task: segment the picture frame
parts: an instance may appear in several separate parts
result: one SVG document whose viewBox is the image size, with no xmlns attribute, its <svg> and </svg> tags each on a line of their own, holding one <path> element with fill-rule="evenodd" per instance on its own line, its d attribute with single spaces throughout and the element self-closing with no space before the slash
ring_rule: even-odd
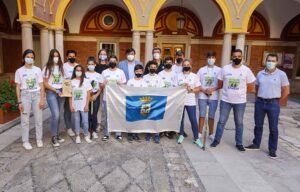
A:
<svg viewBox="0 0 300 192">
<path fill-rule="evenodd" d="M 283 68 L 288 69 L 293 69 L 296 59 L 296 55 L 293 53 L 284 53 L 283 62 Z"/>
<path fill-rule="evenodd" d="M 282 65 L 283 57 L 283 52 L 266 51 L 264 51 L 263 54 L 262 66 L 265 66 L 266 59 L 269 54 L 277 54 L 278 58 L 278 61 L 277 66 L 281 66 Z"/>
</svg>

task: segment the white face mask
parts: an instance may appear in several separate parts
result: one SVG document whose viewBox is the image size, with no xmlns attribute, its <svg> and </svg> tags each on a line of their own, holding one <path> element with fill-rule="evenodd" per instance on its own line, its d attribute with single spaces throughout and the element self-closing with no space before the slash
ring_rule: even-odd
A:
<svg viewBox="0 0 300 192">
<path fill-rule="evenodd" d="M 82 72 L 80 71 L 75 71 L 76 78 L 77 77 L 81 77 L 82 76 Z"/>
<path fill-rule="evenodd" d="M 207 63 L 210 65 L 214 65 L 216 60 L 217 59 L 212 58 L 208 58 Z"/>
<path fill-rule="evenodd" d="M 59 59 L 59 57 L 53 57 L 53 61 L 56 65 L 58 63 Z"/>
<path fill-rule="evenodd" d="M 99 58 L 102 62 L 103 61 L 107 59 L 107 55 L 100 55 Z"/>
<path fill-rule="evenodd" d="M 154 53 L 153 56 L 153 58 L 157 60 L 160 59 L 160 53 Z"/>
<path fill-rule="evenodd" d="M 95 67 L 95 65 L 88 65 L 89 72 L 90 71 L 94 71 Z"/>
<path fill-rule="evenodd" d="M 134 55 L 127 55 L 127 60 L 129 61 L 133 61 L 134 59 Z"/>
<path fill-rule="evenodd" d="M 26 61 L 24 62 L 31 65 L 34 64 L 34 59 L 30 58 L 25 58 L 24 60 Z"/>
</svg>

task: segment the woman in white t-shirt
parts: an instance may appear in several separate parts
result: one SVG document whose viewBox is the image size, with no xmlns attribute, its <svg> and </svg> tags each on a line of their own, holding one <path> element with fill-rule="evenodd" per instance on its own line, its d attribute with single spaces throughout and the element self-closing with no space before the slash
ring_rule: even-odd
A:
<svg viewBox="0 0 300 192">
<path fill-rule="evenodd" d="M 98 138 L 96 131 L 98 123 L 97 118 L 97 114 L 99 109 L 100 103 L 100 95 L 102 88 L 101 89 L 101 84 L 103 84 L 103 76 L 95 71 L 96 63 L 95 57 L 92 57 L 92 56 L 88 58 L 87 63 L 87 67 L 86 78 L 89 80 L 92 87 L 93 88 L 91 92 L 89 108 L 89 115 L 90 131 L 92 138 Z"/>
<path fill-rule="evenodd" d="M 74 124 L 73 126 L 75 130 L 76 138 L 76 142 L 77 144 L 81 143 L 80 134 L 80 116 L 81 118 L 81 122 L 83 126 L 83 130 L 86 142 L 91 144 L 90 135 L 88 129 L 89 128 L 88 117 L 89 105 L 90 95 L 92 88 L 92 87 L 89 80 L 85 78 L 85 72 L 84 68 L 80 65 L 76 65 L 74 69 L 72 76 L 72 82 L 71 80 L 72 88 L 72 97 L 69 98 L 69 102 L 70 110 L 72 114 L 71 119 Z"/>
<path fill-rule="evenodd" d="M 35 54 L 33 50 L 28 49 L 24 51 L 22 58 L 23 58 L 22 65 L 16 72 L 15 75 L 16 91 L 18 103 L 18 107 L 21 113 L 21 122 L 22 136 L 23 146 L 26 150 L 30 150 L 33 148 L 29 142 L 29 121 L 31 110 L 32 108 L 35 122 L 36 135 L 37 147 L 43 147 L 42 137 L 43 135 L 43 127 L 42 110 L 44 107 L 44 92 L 43 79 L 41 69 L 35 66 L 34 65 Z"/>
<path fill-rule="evenodd" d="M 43 72 L 44 84 L 46 92 L 46 97 L 48 105 L 50 109 L 52 118 L 51 121 L 51 131 L 52 137 L 51 141 L 53 146 L 56 147 L 60 146 L 59 142 L 60 143 L 64 142 L 64 138 L 63 140 L 59 135 L 59 131 L 60 117 L 62 114 L 62 105 L 64 101 L 64 97 L 61 97 L 62 92 L 62 88 L 64 76 L 64 72 L 63 65 L 60 54 L 57 49 L 52 49 L 49 54 L 49 57 L 45 67 L 44 66 Z"/>
<path fill-rule="evenodd" d="M 194 142 L 198 147 L 202 148 L 203 146 L 202 142 L 198 136 L 198 126 L 196 114 L 196 101 L 195 94 L 200 92 L 201 86 L 201 84 L 199 78 L 195 73 L 191 72 L 191 61 L 187 59 L 186 58 L 183 62 L 183 69 L 182 73 L 178 74 L 177 78 L 177 82 L 178 86 L 186 86 L 187 88 L 188 93 L 185 99 L 185 104 L 181 123 L 180 130 L 180 135 L 178 139 L 178 143 L 180 144 L 183 142 L 184 138 L 184 114 L 186 110 L 187 112 L 190 120 L 194 138 Z"/>
<path fill-rule="evenodd" d="M 126 78 L 125 74 L 121 69 L 117 68 L 117 64 L 118 60 L 116 56 L 111 56 L 109 59 L 109 65 L 108 63 L 109 68 L 103 71 L 102 74 L 104 80 L 103 82 L 104 88 L 108 83 L 113 84 L 120 84 L 118 85 L 125 84 L 126 82 Z M 107 119 L 107 113 L 106 98 L 105 93 L 103 99 L 103 104 L 105 109 L 106 115 L 106 123 L 104 131 L 104 135 L 102 139 L 103 141 L 107 141 L 109 138 L 108 126 Z M 122 141 L 122 137 L 120 132 L 116 132 L 116 138 L 118 141 Z"/>
</svg>

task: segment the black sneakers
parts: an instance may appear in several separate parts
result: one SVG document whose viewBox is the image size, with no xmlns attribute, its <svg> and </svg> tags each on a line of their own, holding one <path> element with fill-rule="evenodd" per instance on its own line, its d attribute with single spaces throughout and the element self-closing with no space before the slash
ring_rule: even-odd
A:
<svg viewBox="0 0 300 192">
<path fill-rule="evenodd" d="M 219 143 L 219 142 L 215 140 L 211 143 L 210 147 L 216 147 Z"/>
<path fill-rule="evenodd" d="M 60 145 L 58 142 L 57 137 L 53 136 L 51 140 L 53 146 L 55 147 L 59 147 Z"/>
<path fill-rule="evenodd" d="M 244 152 L 245 150 L 246 149 L 242 146 L 244 145 L 236 145 L 236 147 L 239 151 Z"/>
<path fill-rule="evenodd" d="M 250 145 L 245 147 L 247 150 L 259 150 L 259 148 L 253 144 Z"/>
<path fill-rule="evenodd" d="M 270 158 L 277 158 L 277 155 L 275 151 L 270 151 L 269 154 Z"/>
</svg>

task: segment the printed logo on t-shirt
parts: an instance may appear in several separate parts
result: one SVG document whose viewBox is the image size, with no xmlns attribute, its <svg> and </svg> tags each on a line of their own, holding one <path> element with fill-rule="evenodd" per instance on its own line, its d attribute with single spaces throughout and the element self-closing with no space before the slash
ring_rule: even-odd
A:
<svg viewBox="0 0 300 192">
<path fill-rule="evenodd" d="M 206 76 L 205 79 L 205 85 L 208 86 L 208 87 L 213 85 L 214 79 L 214 78 L 210 76 Z"/>
<path fill-rule="evenodd" d="M 164 85 L 166 85 L 163 87 L 167 88 L 171 87 L 171 83 L 167 81 L 164 81 Z"/>
<path fill-rule="evenodd" d="M 34 78 L 30 78 L 26 79 L 26 84 L 28 89 L 35 89 L 36 87 L 35 88 L 36 83 L 36 79 Z"/>
<path fill-rule="evenodd" d="M 239 89 L 240 81 L 239 79 L 233 78 L 229 78 L 228 83 L 228 89 L 232 89 L 237 90 Z"/>
<path fill-rule="evenodd" d="M 61 84 L 60 79 L 61 79 L 61 75 L 59 74 L 52 74 L 53 80 L 53 82 L 51 83 L 56 84 Z"/>
<path fill-rule="evenodd" d="M 75 101 L 79 100 L 83 100 L 82 95 L 83 97 L 83 91 L 81 90 L 74 90 L 74 100 L 77 100 Z"/>
</svg>

